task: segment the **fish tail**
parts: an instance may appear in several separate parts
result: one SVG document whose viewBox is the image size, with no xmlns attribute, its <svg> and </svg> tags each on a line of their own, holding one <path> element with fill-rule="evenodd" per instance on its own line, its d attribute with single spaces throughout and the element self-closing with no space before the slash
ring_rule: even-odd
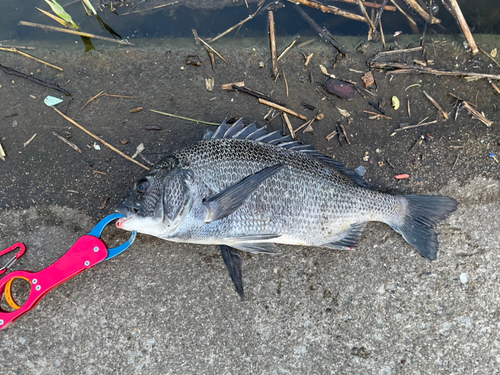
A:
<svg viewBox="0 0 500 375">
<path fill-rule="evenodd" d="M 407 195 L 403 197 L 407 200 L 406 214 L 401 223 L 395 224 L 390 224 L 393 229 L 402 235 L 407 242 L 414 247 L 426 258 L 430 260 L 435 260 L 437 256 L 438 244 L 437 239 L 437 235 L 434 229 L 434 225 L 443 220 L 456 210 L 458 203 L 449 197 L 439 196 Z"/>
</svg>

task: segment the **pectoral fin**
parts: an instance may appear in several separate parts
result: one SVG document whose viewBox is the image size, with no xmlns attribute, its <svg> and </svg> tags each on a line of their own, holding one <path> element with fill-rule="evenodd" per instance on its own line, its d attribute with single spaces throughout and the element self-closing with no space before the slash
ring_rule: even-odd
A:
<svg viewBox="0 0 500 375">
<path fill-rule="evenodd" d="M 244 202 L 249 195 L 259 187 L 262 182 L 279 172 L 284 165 L 278 164 L 266 168 L 249 176 L 246 177 L 235 184 L 230 186 L 218 193 L 204 200 L 203 204 L 207 207 L 208 212 L 204 222 L 213 222 L 224 218 L 228 216 L 238 209 Z"/>
<path fill-rule="evenodd" d="M 241 258 L 239 254 L 232 248 L 226 245 L 220 245 L 222 256 L 232 281 L 237 292 L 243 301 L 244 297 L 244 293 L 242 277 Z"/>
</svg>

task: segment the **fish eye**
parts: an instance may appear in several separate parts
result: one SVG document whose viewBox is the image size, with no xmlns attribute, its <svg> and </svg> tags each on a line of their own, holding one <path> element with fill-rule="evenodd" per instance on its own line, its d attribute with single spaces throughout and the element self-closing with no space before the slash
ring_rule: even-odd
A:
<svg viewBox="0 0 500 375">
<path fill-rule="evenodd" d="M 136 190 L 140 193 L 145 193 L 148 189 L 150 185 L 149 181 L 148 181 L 145 179 L 138 181 L 137 185 L 136 186 Z"/>
</svg>

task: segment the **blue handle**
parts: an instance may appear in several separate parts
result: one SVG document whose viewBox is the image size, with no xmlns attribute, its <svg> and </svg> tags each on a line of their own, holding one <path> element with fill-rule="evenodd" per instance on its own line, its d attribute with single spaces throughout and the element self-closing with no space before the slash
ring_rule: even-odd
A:
<svg viewBox="0 0 500 375">
<path fill-rule="evenodd" d="M 103 231 L 106 226 L 111 222 L 115 220 L 120 218 L 124 218 L 125 216 L 119 213 L 115 213 L 110 215 L 109 215 L 100 221 L 92 230 L 89 234 L 95 237 L 100 238 Z M 103 260 L 108 260 L 118 255 L 130 247 L 134 241 L 136 237 L 136 231 L 133 231 L 131 237 L 123 244 L 117 247 L 108 249 L 108 256 Z"/>
</svg>

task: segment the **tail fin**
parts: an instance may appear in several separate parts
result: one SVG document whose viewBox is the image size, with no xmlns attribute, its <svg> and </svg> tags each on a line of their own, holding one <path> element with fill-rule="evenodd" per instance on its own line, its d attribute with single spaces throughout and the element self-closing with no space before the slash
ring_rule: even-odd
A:
<svg viewBox="0 0 500 375">
<path fill-rule="evenodd" d="M 403 224 L 391 225 L 393 229 L 400 233 L 407 242 L 414 247 L 427 259 L 432 260 L 436 260 L 438 244 L 436 232 L 434 230 L 433 226 L 456 210 L 458 203 L 449 197 L 439 196 L 406 195 L 405 197 L 408 203 L 407 210 L 407 214 L 404 220 Z"/>
</svg>

